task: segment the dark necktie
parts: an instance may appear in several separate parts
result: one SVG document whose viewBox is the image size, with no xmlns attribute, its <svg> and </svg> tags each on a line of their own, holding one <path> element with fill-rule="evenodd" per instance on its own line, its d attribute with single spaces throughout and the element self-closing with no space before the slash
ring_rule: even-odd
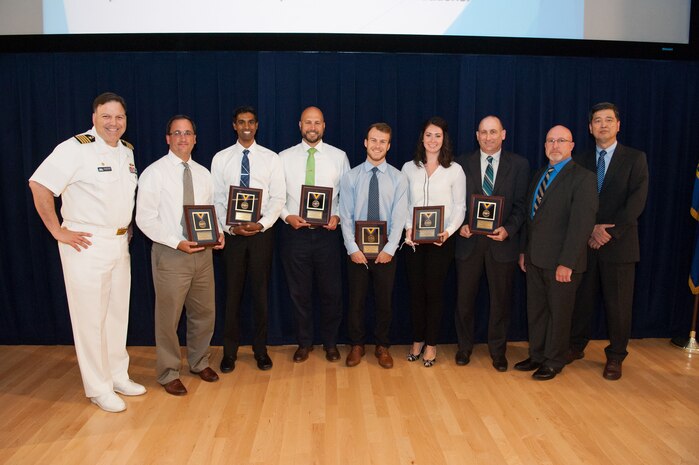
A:
<svg viewBox="0 0 699 465">
<path fill-rule="evenodd" d="M 241 164 L 241 168 L 240 183 L 241 187 L 249 187 L 250 176 L 250 172 L 249 159 L 248 154 L 251 152 L 247 149 L 243 150 L 243 155 Z"/>
<path fill-rule="evenodd" d="M 488 155 L 487 160 L 488 164 L 485 171 L 485 176 L 484 176 L 482 188 L 484 193 L 489 196 L 492 195 L 494 184 L 494 172 L 492 163 L 493 161 L 493 157 Z"/>
<path fill-rule="evenodd" d="M 605 157 L 607 153 L 605 150 L 600 150 L 599 157 L 597 165 L 597 186 L 598 194 L 601 190 L 605 174 L 606 163 L 605 162 Z"/>
<path fill-rule="evenodd" d="M 542 201 L 549 182 L 550 176 L 554 169 L 553 167 L 549 167 L 543 180 L 539 187 L 533 208 L 534 212 L 533 217 L 538 209 Z"/>
<path fill-rule="evenodd" d="M 377 174 L 378 168 L 373 166 L 372 170 L 372 176 L 370 180 L 368 198 L 367 216 L 367 220 L 372 221 L 376 221 L 380 220 L 379 195 L 379 186 Z"/>
<path fill-rule="evenodd" d="M 184 167 L 183 176 L 183 206 L 192 205 L 195 203 L 192 177 L 191 170 L 187 162 L 181 162 Z M 185 237 L 187 237 L 186 222 L 183 212 L 183 214 L 181 222 L 183 229 Z"/>
</svg>

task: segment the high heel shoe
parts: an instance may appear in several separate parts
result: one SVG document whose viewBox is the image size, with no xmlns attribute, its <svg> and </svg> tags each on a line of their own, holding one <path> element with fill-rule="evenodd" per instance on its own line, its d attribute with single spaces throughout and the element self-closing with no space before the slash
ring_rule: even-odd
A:
<svg viewBox="0 0 699 465">
<path fill-rule="evenodd" d="M 417 361 L 421 357 L 424 352 L 426 344 L 425 346 L 424 342 L 419 353 L 417 354 L 413 354 L 411 349 L 407 355 L 406 358 L 409 362 Z"/>
<path fill-rule="evenodd" d="M 426 367 L 432 367 L 436 362 L 436 346 L 435 348 L 434 357 L 431 359 L 424 358 L 424 355 L 423 358 L 423 365 Z M 424 348 L 423 346 L 423 351 L 426 346 L 426 344 Z"/>
</svg>

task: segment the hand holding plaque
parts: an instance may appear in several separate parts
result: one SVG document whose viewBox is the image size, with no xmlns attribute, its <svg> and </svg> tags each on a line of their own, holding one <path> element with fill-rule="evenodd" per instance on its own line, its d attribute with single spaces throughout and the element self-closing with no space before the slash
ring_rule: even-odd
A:
<svg viewBox="0 0 699 465">
<path fill-rule="evenodd" d="M 355 221 L 355 240 L 360 250 L 367 259 L 376 258 L 383 249 L 387 241 L 387 221 Z"/>
<path fill-rule="evenodd" d="M 196 242 L 200 246 L 215 246 L 219 244 L 219 235 L 214 205 L 184 205 L 184 213 L 187 239 L 192 242 Z"/>
<path fill-rule="evenodd" d="M 440 241 L 439 234 L 443 232 L 444 214 L 444 206 L 431 206 L 427 207 L 413 207 L 412 241 L 415 243 L 431 243 Z"/>
<path fill-rule="evenodd" d="M 469 219 L 469 223 L 470 229 L 473 234 L 488 235 L 493 234 L 494 230 L 501 226 L 502 208 L 505 199 L 501 196 L 489 196 L 474 194 L 471 197 Z"/>
<path fill-rule="evenodd" d="M 307 222 L 313 225 L 325 225 L 329 222 L 331 215 L 333 188 L 329 187 L 318 186 L 302 185 L 300 207 L 299 215 Z"/>
<path fill-rule="evenodd" d="M 235 186 L 230 186 L 229 193 L 227 215 L 226 220 L 226 224 L 235 226 L 250 222 L 257 222 L 260 218 L 261 202 L 263 191 L 262 189 L 250 188 Z"/>
</svg>

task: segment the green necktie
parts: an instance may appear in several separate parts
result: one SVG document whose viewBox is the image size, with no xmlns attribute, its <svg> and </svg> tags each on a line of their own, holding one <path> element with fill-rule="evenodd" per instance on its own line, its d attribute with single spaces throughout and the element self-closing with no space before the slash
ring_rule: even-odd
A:
<svg viewBox="0 0 699 465">
<path fill-rule="evenodd" d="M 318 150 L 312 147 L 308 149 L 308 154 L 306 166 L 306 170 L 305 185 L 315 185 L 315 159 L 314 155 Z"/>
</svg>

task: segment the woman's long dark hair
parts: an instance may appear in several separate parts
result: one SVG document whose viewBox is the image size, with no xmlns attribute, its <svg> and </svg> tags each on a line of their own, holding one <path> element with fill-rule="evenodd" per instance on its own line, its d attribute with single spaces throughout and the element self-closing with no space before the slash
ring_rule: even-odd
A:
<svg viewBox="0 0 699 465">
<path fill-rule="evenodd" d="M 448 125 L 445 119 L 438 116 L 433 116 L 424 122 L 418 140 L 413 160 L 416 165 L 424 164 L 427 162 L 426 157 L 426 153 L 423 140 L 425 131 L 428 126 L 433 125 L 442 129 L 443 133 L 443 141 L 438 158 L 438 162 L 442 167 L 447 168 L 450 166 L 454 158 L 452 145 L 448 133 Z"/>
</svg>

